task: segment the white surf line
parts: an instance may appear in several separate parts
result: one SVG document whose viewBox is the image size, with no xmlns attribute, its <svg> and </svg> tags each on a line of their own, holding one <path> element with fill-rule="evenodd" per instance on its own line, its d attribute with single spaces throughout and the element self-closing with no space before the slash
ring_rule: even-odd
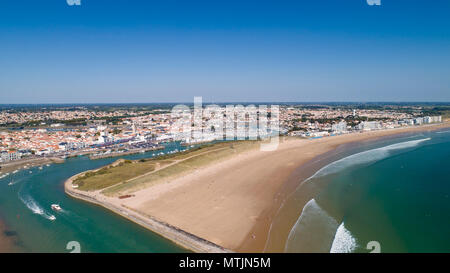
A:
<svg viewBox="0 0 450 273">
<path fill-rule="evenodd" d="M 349 230 L 345 227 L 344 222 L 342 222 L 338 228 L 335 235 L 330 252 L 331 253 L 351 253 L 355 251 L 357 247 L 358 246 L 355 238 Z"/>
<path fill-rule="evenodd" d="M 378 161 L 385 158 L 389 156 L 391 151 L 399 150 L 418 146 L 421 143 L 432 139 L 430 138 L 418 139 L 420 140 L 407 141 L 389 145 L 382 147 L 365 151 L 351 155 L 331 163 L 322 168 L 318 171 L 312 176 L 305 180 L 306 181 L 314 178 L 336 173 L 345 169 L 352 166 L 374 162 Z"/>
</svg>

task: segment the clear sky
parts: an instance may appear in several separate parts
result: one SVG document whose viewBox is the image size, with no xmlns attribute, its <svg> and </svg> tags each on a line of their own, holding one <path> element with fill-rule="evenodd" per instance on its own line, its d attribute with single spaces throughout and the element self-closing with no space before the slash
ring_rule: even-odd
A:
<svg viewBox="0 0 450 273">
<path fill-rule="evenodd" d="M 368 6 L 365 0 L 251 1 L 215 0 L 203 1 L 187 0 L 179 1 L 81 0 L 81 6 L 68 6 L 65 0 L 2 0 L 0 4 L 0 103 L 7 103 L 192 102 L 194 96 L 203 96 L 204 101 L 222 102 L 243 101 L 450 101 L 450 0 L 381 0 L 381 6 Z"/>
</svg>

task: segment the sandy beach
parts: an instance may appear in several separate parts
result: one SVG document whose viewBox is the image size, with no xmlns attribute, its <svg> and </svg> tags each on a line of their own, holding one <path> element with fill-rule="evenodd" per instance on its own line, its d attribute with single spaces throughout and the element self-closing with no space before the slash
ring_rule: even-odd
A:
<svg viewBox="0 0 450 273">
<path fill-rule="evenodd" d="M 418 131 L 436 130 L 445 127 L 450 127 L 450 122 L 442 124 L 374 131 L 314 139 L 283 138 L 276 150 L 270 152 L 251 150 L 207 167 L 197 169 L 186 175 L 133 192 L 131 198 L 121 199 L 114 197 L 108 197 L 98 192 L 86 192 L 72 188 L 73 177 L 65 182 L 66 192 L 74 197 L 101 205 L 191 250 L 201 252 L 219 252 L 226 251 L 249 252 L 263 252 L 272 218 L 293 186 L 301 182 L 294 171 L 304 164 L 344 144 L 374 140 L 381 137 Z"/>
</svg>

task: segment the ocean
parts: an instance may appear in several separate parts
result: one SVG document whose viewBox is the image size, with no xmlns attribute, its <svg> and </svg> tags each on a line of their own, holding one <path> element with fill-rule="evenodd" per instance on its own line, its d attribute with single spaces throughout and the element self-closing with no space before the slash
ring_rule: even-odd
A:
<svg viewBox="0 0 450 273">
<path fill-rule="evenodd" d="M 187 252 L 187 250 L 156 234 L 101 207 L 74 199 L 65 194 L 63 184 L 66 179 L 82 171 L 98 168 L 113 162 L 119 158 L 111 158 L 92 160 L 85 156 L 67 159 L 64 164 L 53 164 L 48 167 L 44 166 L 41 171 L 38 167 L 25 170 L 10 175 L 0 180 L 0 220 L 8 227 L 1 236 L 9 236 L 15 244 L 14 248 L 21 252 L 70 252 L 72 248 L 67 249 L 69 242 L 75 241 L 79 243 L 81 252 L 144 252 L 148 253 L 157 252 Z M 152 157 L 155 152 L 148 152 L 122 157 L 129 159 L 135 159 Z M 181 150 L 186 148 L 177 143 L 173 143 L 165 147 L 164 153 L 177 149 Z M 54 203 L 60 204 L 62 211 L 58 212 L 53 211 L 50 206 Z M 52 215 L 57 218 L 53 221 L 49 220 Z"/>
<path fill-rule="evenodd" d="M 450 252 L 450 186 L 450 134 L 448 130 L 416 133 L 369 143 L 352 148 L 350 153 L 327 164 L 301 183 L 291 197 L 290 205 L 297 203 L 298 218 L 292 223 L 284 245 L 284 252 L 335 252 L 339 253 L 358 252 Z M 276 224 L 271 230 L 271 236 L 276 238 L 277 228 Z"/>
<path fill-rule="evenodd" d="M 311 173 L 293 192 L 274 220 L 266 251 L 305 252 L 450 252 L 450 179 L 448 175 L 450 167 L 450 130 L 434 132 L 421 132 L 356 144 L 336 152 L 326 159 L 327 163 L 316 169 L 310 168 Z M 24 170 L 0 180 L 0 219 L 7 227 L 3 234 L 13 239 L 16 248 L 23 252 L 70 252 L 69 242 L 75 241 L 80 244 L 81 252 L 183 252 L 187 251 L 162 237 L 101 207 L 71 198 L 64 193 L 63 183 L 69 177 L 83 171 L 100 167 L 113 162 L 119 158 L 91 160 L 86 156 L 67 159 L 65 163 Z M 152 158 L 153 152 L 123 157 L 129 159 Z M 167 145 L 165 152 L 184 149 L 178 143 Z M 63 210 L 59 212 L 52 211 L 50 207 L 54 202 L 60 204 Z M 272 248 L 272 243 L 282 244 L 280 248 Z M 52 215 L 57 218 L 53 221 L 49 220 Z"/>
</svg>

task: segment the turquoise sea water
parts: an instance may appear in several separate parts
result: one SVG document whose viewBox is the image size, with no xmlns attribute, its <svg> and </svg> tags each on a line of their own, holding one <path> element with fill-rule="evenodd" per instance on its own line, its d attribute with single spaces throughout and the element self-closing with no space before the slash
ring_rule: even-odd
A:
<svg viewBox="0 0 450 273">
<path fill-rule="evenodd" d="M 294 192 L 292 201 L 300 201 L 284 251 L 299 252 L 369 252 L 366 245 L 373 240 L 379 243 L 381 252 L 450 252 L 450 179 L 448 175 L 450 167 L 450 131 L 442 131 L 403 136 L 357 146 L 341 155 L 317 172 Z M 26 252 L 69 252 L 66 248 L 68 241 L 79 241 L 82 252 L 182 252 L 186 251 L 167 240 L 135 224 L 100 207 L 69 197 L 64 193 L 63 182 L 72 175 L 90 169 L 94 169 L 112 162 L 118 158 L 90 160 L 86 157 L 69 158 L 64 164 L 53 164 L 40 170 L 36 168 L 25 170 L 0 180 L 0 218 L 8 227 L 7 234 L 15 239 L 20 250 Z M 63 212 L 53 212 L 49 206 L 53 203 L 60 203 Z M 153 156 L 151 152 L 124 157 L 134 159 Z M 176 144 L 166 147 L 166 152 L 183 148 Z M 56 221 L 49 221 L 50 214 L 56 216 Z M 271 234 L 276 234 L 278 226 L 274 225 Z"/>
<path fill-rule="evenodd" d="M 303 189 L 314 189 L 299 217 L 291 229 L 285 247 L 285 251 L 294 252 L 368 252 L 374 248 L 368 246 L 369 242 L 379 245 L 381 252 L 450 252 L 450 130 L 440 132 L 422 133 L 386 140 L 359 148 L 351 154 L 329 164 L 318 171 L 297 189 L 298 196 Z"/>
<path fill-rule="evenodd" d="M 0 219 L 9 227 L 5 234 L 13 237 L 20 251 L 29 252 L 69 252 L 66 248 L 67 242 L 76 241 L 80 243 L 82 252 L 183 252 L 187 251 L 169 241 L 103 208 L 71 198 L 64 193 L 63 183 L 68 178 L 77 173 L 90 169 L 94 169 L 110 163 L 119 158 L 114 158 L 91 160 L 86 156 L 67 159 L 64 164 L 53 164 L 40 170 L 36 167 L 9 176 L 0 180 Z M 148 153 L 125 156 L 124 158 L 135 159 L 153 156 L 153 151 Z M 49 207 L 54 203 L 58 203 L 64 209 L 60 212 L 55 212 Z M 177 144 L 172 144 L 166 147 L 165 152 L 184 148 Z M 53 214 L 57 219 L 51 222 L 48 218 Z M 12 185 L 8 185 L 11 181 Z"/>
</svg>

